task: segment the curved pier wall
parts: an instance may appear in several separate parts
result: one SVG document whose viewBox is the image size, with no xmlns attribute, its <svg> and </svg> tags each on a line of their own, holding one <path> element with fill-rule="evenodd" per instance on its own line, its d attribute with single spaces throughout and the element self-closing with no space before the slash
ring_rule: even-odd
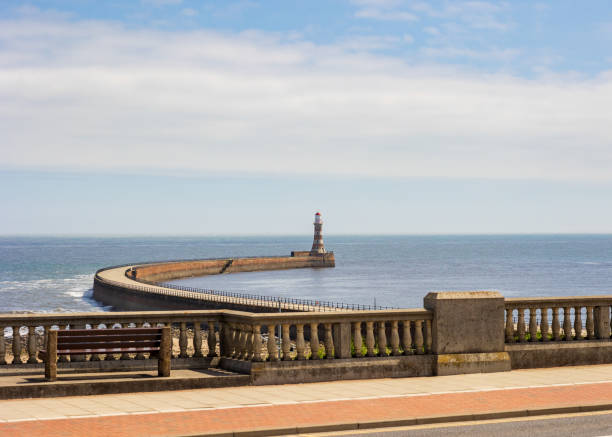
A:
<svg viewBox="0 0 612 437">
<path fill-rule="evenodd" d="M 112 268 L 99 271 L 94 278 L 93 297 L 96 300 L 117 310 L 182 310 L 205 309 L 226 309 L 258 313 L 265 312 L 277 312 L 279 308 L 277 302 L 235 298 L 219 299 L 215 298 L 207 299 L 205 294 L 193 298 L 179 290 L 167 289 L 165 293 L 149 292 L 146 285 L 137 281 L 147 281 L 158 282 L 181 278 L 227 273 L 304 268 L 335 267 L 335 262 L 333 252 L 322 255 L 310 256 L 308 252 L 293 252 L 291 257 L 262 257 L 192 260 L 145 264 Z M 282 308 L 283 311 L 307 311 L 311 309 L 289 304 L 291 308 Z"/>
<path fill-rule="evenodd" d="M 93 298 L 107 306 L 112 306 L 114 311 L 135 311 L 158 310 L 208 310 L 223 309 L 259 313 L 273 312 L 275 309 L 271 307 L 250 305 L 246 305 L 237 300 L 233 302 L 229 301 L 224 302 L 209 300 L 197 300 L 175 295 L 164 295 L 144 292 L 136 289 L 132 289 L 128 286 L 120 286 L 108 283 L 96 277 L 94 279 Z"/>
<path fill-rule="evenodd" d="M 304 268 L 335 267 L 334 253 L 329 253 L 317 256 L 303 255 L 299 252 L 299 256 L 272 257 L 232 258 L 175 262 L 134 266 L 135 275 L 133 279 L 151 281 L 163 281 L 188 277 L 230 273 Z"/>
</svg>

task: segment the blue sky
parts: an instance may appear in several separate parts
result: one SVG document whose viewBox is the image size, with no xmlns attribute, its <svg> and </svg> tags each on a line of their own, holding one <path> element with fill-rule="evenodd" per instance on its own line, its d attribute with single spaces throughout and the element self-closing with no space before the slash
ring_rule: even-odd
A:
<svg viewBox="0 0 612 437">
<path fill-rule="evenodd" d="M 370 0 L 309 2 L 257 1 L 222 2 L 177 0 L 97 1 L 0 1 L 0 229 L 0 234 L 138 233 L 151 234 L 281 234 L 310 232 L 312 212 L 322 210 L 330 233 L 459 233 L 612 232 L 612 9 L 607 1 L 489 1 L 435 1 Z"/>
</svg>

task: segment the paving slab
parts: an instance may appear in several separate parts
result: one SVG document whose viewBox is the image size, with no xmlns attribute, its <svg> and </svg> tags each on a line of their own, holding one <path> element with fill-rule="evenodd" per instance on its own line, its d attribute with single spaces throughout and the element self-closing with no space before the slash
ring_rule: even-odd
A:
<svg viewBox="0 0 612 437">
<path fill-rule="evenodd" d="M 612 365 L 523 370 L 492 374 L 457 375 L 438 377 L 346 381 L 272 386 L 217 388 L 156 392 L 34 399 L 0 400 L 0 434 L 23 435 L 44 431 L 45 435 L 75 435 L 76 431 L 86 428 L 88 437 L 99 435 L 179 435 L 234 432 L 240 433 L 255 429 L 278 432 L 283 427 L 308 430 L 342 427 L 365 427 L 383 423 L 400 424 L 409 421 L 424 423 L 428 421 L 457 420 L 461 417 L 515 416 L 560 411 L 612 408 Z"/>
</svg>

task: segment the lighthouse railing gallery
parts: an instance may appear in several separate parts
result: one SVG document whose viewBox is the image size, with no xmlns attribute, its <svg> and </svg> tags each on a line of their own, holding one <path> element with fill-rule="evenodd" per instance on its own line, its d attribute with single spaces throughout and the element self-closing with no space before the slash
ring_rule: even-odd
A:
<svg viewBox="0 0 612 437">
<path fill-rule="evenodd" d="M 172 326 L 173 335 L 173 358 L 194 359 L 216 356 L 249 361 L 307 360 L 418 355 L 430 353 L 432 342 L 431 328 L 432 312 L 424 309 L 406 310 L 281 313 L 266 313 L 258 314 L 229 310 L 122 312 L 102 313 L 14 314 L 0 314 L 0 352 L 0 365 L 40 364 L 38 353 L 44 347 L 49 329 L 89 329 L 94 328 L 111 329 L 123 327 Z M 61 357 L 60 361 L 67 362 L 130 360 L 147 360 L 149 355 L 135 352 L 114 355 L 94 354 Z"/>
</svg>

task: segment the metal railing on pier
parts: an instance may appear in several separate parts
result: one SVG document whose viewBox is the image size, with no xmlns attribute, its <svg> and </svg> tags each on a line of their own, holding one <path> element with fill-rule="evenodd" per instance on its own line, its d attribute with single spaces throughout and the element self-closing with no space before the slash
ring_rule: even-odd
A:
<svg viewBox="0 0 612 437">
<path fill-rule="evenodd" d="M 275 296 L 259 295 L 247 293 L 207 289 L 185 286 L 164 282 L 149 281 L 141 279 L 134 279 L 138 282 L 150 285 L 195 293 L 208 294 L 239 299 L 246 299 L 265 303 L 265 306 L 277 306 L 290 305 L 298 308 L 301 310 L 306 310 L 310 307 L 320 308 L 320 311 L 333 311 L 342 310 L 365 311 L 395 309 L 399 307 L 378 306 L 359 304 L 325 301 L 310 299 L 291 298 Z"/>
</svg>

